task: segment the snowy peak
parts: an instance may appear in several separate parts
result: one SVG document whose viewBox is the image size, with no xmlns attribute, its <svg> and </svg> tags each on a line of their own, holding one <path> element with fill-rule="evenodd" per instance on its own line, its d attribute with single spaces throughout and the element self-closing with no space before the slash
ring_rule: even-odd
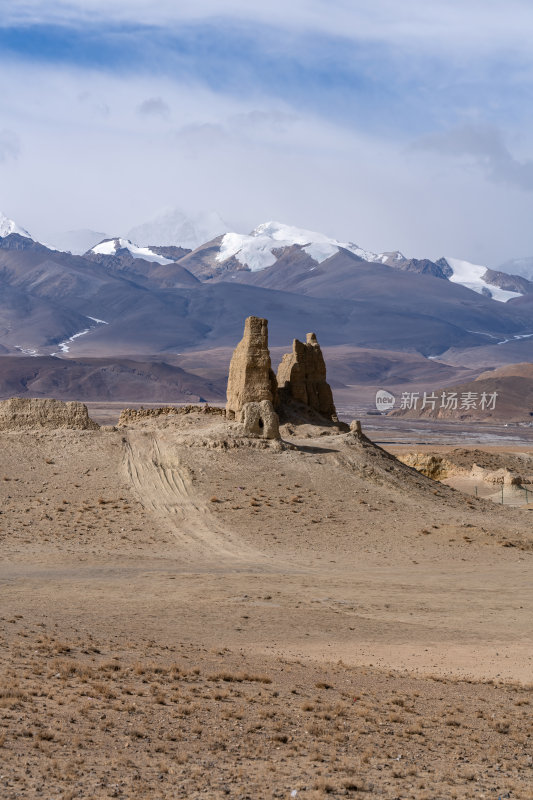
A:
<svg viewBox="0 0 533 800">
<path fill-rule="evenodd" d="M 370 257 L 365 260 L 373 262 L 381 263 L 388 266 L 397 266 L 401 263 L 407 261 L 407 258 L 399 251 L 394 251 L 392 252 L 386 252 L 379 254 L 375 255 L 371 253 L 367 253 Z"/>
<path fill-rule="evenodd" d="M 275 251 L 296 245 L 300 246 L 316 263 L 321 263 L 339 252 L 341 248 L 345 249 L 366 260 L 366 256 L 377 256 L 368 253 L 352 243 L 341 242 L 316 232 L 291 226 L 279 222 L 271 221 L 258 226 L 249 234 L 226 233 L 222 238 L 219 253 L 215 259 L 221 263 L 233 257 L 253 272 L 262 270 L 274 264 L 277 259 Z"/>
<path fill-rule="evenodd" d="M 193 251 L 186 266 L 202 279 L 223 275 L 242 270 L 258 272 L 274 265 L 287 248 L 297 247 L 310 258 L 309 267 L 326 262 L 344 250 L 364 261 L 406 271 L 431 274 L 451 281 L 499 302 L 505 302 L 525 294 L 533 294 L 533 259 L 523 258 L 508 262 L 497 270 L 456 258 L 443 258 L 436 262 L 424 260 L 427 264 L 408 258 L 398 251 L 376 253 L 362 248 L 353 242 L 337 240 L 321 233 L 275 221 L 264 222 L 247 234 L 227 232 L 228 228 L 218 213 L 214 211 L 188 215 L 179 209 L 167 209 L 149 221 L 132 229 L 127 237 L 103 238 L 88 250 L 100 234 L 90 230 L 72 231 L 54 239 L 55 245 L 45 244 L 50 249 L 59 249 L 81 254 L 85 252 L 99 256 L 115 256 L 121 252 L 128 264 L 130 257 L 161 265 L 173 264 L 183 258 L 187 249 Z M 15 234 L 33 242 L 31 234 L 10 218 L 0 212 L 0 240 Z M 8 240 L 1 247 L 26 247 L 30 245 L 16 240 L 12 243 Z"/>
<path fill-rule="evenodd" d="M 14 233 L 27 238 L 32 238 L 29 232 L 20 226 L 13 220 L 9 218 L 0 211 L 0 237 L 3 238 L 8 236 Z"/>
<path fill-rule="evenodd" d="M 452 282 L 460 284 L 467 288 L 500 302 L 506 302 L 511 299 L 516 297 L 520 297 L 521 293 L 502 289 L 489 282 L 487 273 L 488 271 L 486 266 L 473 264 L 473 263 L 459 259 L 446 257 L 437 262 L 440 265 L 446 264 L 453 273 L 447 278 Z"/>
<path fill-rule="evenodd" d="M 190 216 L 179 209 L 167 209 L 148 221 L 132 228 L 127 235 L 132 240 L 138 242 L 142 245 L 156 244 L 160 246 L 177 246 L 192 250 L 228 231 L 228 226 L 216 211 L 204 212 Z"/>
<path fill-rule="evenodd" d="M 347 250 L 367 262 L 376 263 L 399 269 L 408 269 L 410 261 L 399 251 L 376 253 L 361 248 L 352 242 L 343 242 L 316 232 L 291 226 L 279 222 L 271 221 L 258 226 L 249 234 L 226 233 L 222 238 L 215 261 L 222 264 L 233 258 L 253 273 L 275 265 L 279 255 L 279 251 L 297 245 L 317 263 L 321 263 L 335 255 L 342 249 Z M 495 278 L 493 273 L 484 266 L 453 258 L 447 258 L 435 263 L 442 268 L 442 272 L 439 276 L 500 302 L 505 302 L 520 295 L 524 292 L 513 290 L 521 287 Z"/>
<path fill-rule="evenodd" d="M 140 247 L 129 240 L 120 238 L 107 239 L 92 248 L 89 252 L 98 255 L 116 255 L 118 251 L 126 249 L 135 258 L 142 259 L 146 261 L 162 264 L 169 264 L 173 263 L 172 259 L 166 258 L 156 253 L 147 247 Z"/>
</svg>

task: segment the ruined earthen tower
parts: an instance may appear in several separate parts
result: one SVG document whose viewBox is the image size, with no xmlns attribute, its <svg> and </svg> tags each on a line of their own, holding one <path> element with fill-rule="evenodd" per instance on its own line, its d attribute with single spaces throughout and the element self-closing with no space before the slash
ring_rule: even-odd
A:
<svg viewBox="0 0 533 800">
<path fill-rule="evenodd" d="M 294 339 L 292 353 L 284 355 L 278 370 L 277 379 L 272 370 L 268 342 L 268 323 L 266 319 L 251 316 L 246 319 L 243 337 L 234 351 L 230 365 L 227 392 L 226 414 L 228 419 L 243 423 L 247 432 L 265 438 L 279 438 L 279 421 L 275 409 L 293 401 L 300 403 L 326 419 L 338 422 L 331 389 L 326 380 L 326 365 L 314 332 L 307 334 L 306 344 Z"/>
<path fill-rule="evenodd" d="M 227 389 L 227 401 L 226 408 L 227 418 L 243 422 L 249 432 L 268 438 L 279 438 L 279 421 L 273 407 L 277 404 L 277 386 L 276 377 L 272 369 L 268 343 L 268 320 L 252 316 L 246 319 L 243 337 L 234 351 L 230 365 Z"/>
<path fill-rule="evenodd" d="M 283 394 L 309 407 L 328 419 L 337 421 L 337 416 L 331 389 L 326 380 L 326 367 L 322 352 L 317 340 L 315 333 L 307 333 L 306 344 L 296 339 L 293 342 L 293 353 L 285 354 L 278 369 L 277 381 L 283 400 Z"/>
</svg>

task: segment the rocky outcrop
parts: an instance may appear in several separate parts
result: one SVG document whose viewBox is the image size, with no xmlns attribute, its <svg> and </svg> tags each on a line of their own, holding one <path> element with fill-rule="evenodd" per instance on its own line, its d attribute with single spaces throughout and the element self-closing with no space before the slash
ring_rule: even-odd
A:
<svg viewBox="0 0 533 800">
<path fill-rule="evenodd" d="M 428 259 L 413 259 L 415 258 L 402 261 L 393 265 L 397 270 L 410 272 L 418 274 L 427 274 L 442 279 L 448 279 L 453 275 L 453 271 L 444 258 L 438 262 L 433 262 Z"/>
<path fill-rule="evenodd" d="M 49 429 L 69 429 L 98 430 L 100 426 L 89 417 L 87 406 L 80 402 L 65 402 L 53 399 L 11 398 L 0 403 L 0 430 Z"/>
<path fill-rule="evenodd" d="M 277 380 L 281 398 L 294 400 L 307 406 L 327 418 L 337 422 L 337 415 L 330 386 L 326 380 L 326 368 L 321 349 L 314 333 L 308 333 L 305 344 L 295 338 L 293 345 L 293 353 L 285 354 L 278 369 Z"/>
<path fill-rule="evenodd" d="M 511 291 L 523 294 L 533 294 L 533 282 L 522 276 L 510 274 L 492 269 L 487 269 L 482 279 L 489 284 L 507 291 Z"/>
<path fill-rule="evenodd" d="M 277 414 L 274 410 L 272 403 L 268 400 L 264 400 L 260 402 L 250 402 L 245 404 L 240 413 L 240 421 L 244 426 L 245 430 L 248 435 L 259 436 L 266 439 L 280 439 L 279 424 L 279 419 Z"/>
<path fill-rule="evenodd" d="M 457 449 L 450 454 L 450 459 L 440 455 L 414 452 L 397 455 L 398 459 L 408 466 L 412 467 L 428 477 L 440 481 L 455 478 L 466 478 L 487 484 L 494 485 L 504 484 L 508 486 L 529 484 L 533 482 L 533 476 L 527 474 L 529 461 L 524 463 L 525 469 L 511 469 L 505 466 L 494 469 L 462 458 L 464 451 Z M 483 457 L 493 455 L 477 451 L 471 451 L 472 454 L 479 454 Z"/>
<path fill-rule="evenodd" d="M 403 463 L 415 469 L 419 472 L 432 479 L 437 480 L 441 480 L 460 475 L 466 474 L 467 470 L 457 466 L 447 459 L 438 455 L 413 452 L 398 455 L 398 459 Z"/>
<path fill-rule="evenodd" d="M 227 389 L 227 401 L 226 410 L 228 419 L 240 419 L 243 408 L 247 403 L 260 403 L 264 401 L 269 401 L 273 407 L 277 404 L 277 387 L 276 378 L 271 366 L 271 362 L 268 344 L 268 323 L 266 319 L 251 316 L 246 319 L 243 337 L 234 351 L 230 365 Z"/>
</svg>

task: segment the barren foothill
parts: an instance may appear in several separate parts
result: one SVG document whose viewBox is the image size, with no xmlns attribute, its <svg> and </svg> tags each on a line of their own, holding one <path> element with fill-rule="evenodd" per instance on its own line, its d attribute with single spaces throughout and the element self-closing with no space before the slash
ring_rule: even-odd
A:
<svg viewBox="0 0 533 800">
<path fill-rule="evenodd" d="M 470 497 L 423 476 L 359 436 L 309 425 L 283 425 L 281 442 L 249 439 L 217 415 L 191 413 L 140 418 L 122 427 L 93 430 L 21 430 L 0 432 L 1 549 L 0 786 L 4 798 L 256 798 L 373 796 L 387 798 L 531 797 L 531 681 L 533 672 L 531 563 L 533 544 L 531 512 Z"/>
</svg>

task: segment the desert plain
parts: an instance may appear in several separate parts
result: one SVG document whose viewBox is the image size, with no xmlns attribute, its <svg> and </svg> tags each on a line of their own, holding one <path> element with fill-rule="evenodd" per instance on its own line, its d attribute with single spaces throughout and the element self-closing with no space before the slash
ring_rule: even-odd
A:
<svg viewBox="0 0 533 800">
<path fill-rule="evenodd" d="M 363 436 L 314 425 L 282 425 L 282 441 L 252 440 L 218 414 L 199 409 L 187 413 L 132 415 L 96 430 L 2 430 L 0 458 L 0 625 L 0 797 L 73 800 L 77 798 L 316 798 L 331 797 L 426 798 L 533 798 L 532 703 L 533 668 L 532 511 L 525 506 L 504 506 L 421 475 Z M 530 442 L 497 451 L 519 450 L 527 460 L 533 453 Z"/>
</svg>

